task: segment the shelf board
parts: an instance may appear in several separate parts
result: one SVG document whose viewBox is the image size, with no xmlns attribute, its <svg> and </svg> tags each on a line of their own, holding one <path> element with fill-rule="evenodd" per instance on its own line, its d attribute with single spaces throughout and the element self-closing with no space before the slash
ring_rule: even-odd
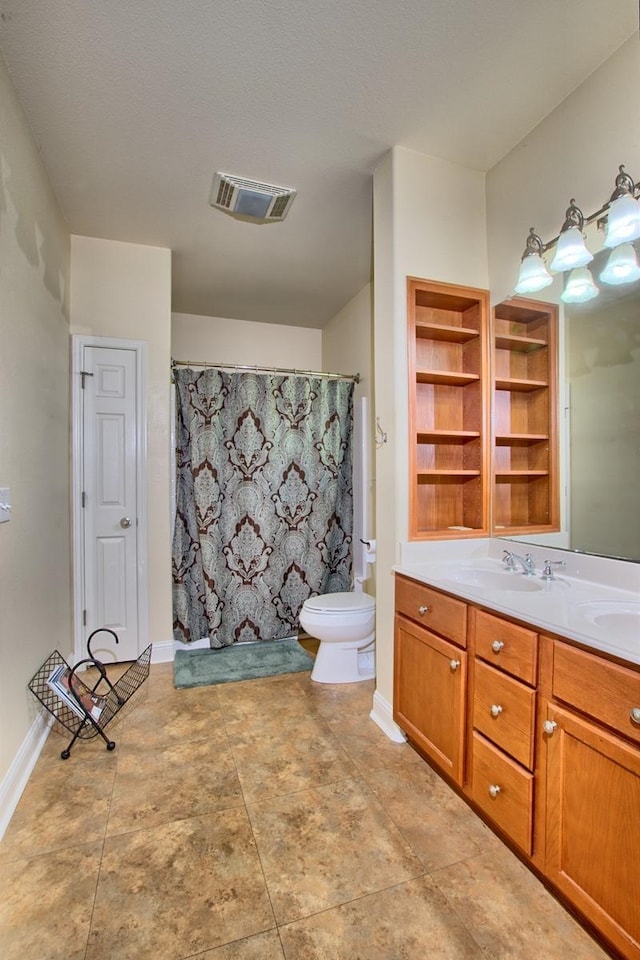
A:
<svg viewBox="0 0 640 960">
<path fill-rule="evenodd" d="M 549 476 L 549 470 L 498 470 L 495 475 L 497 481 L 506 481 Z"/>
<path fill-rule="evenodd" d="M 465 343 L 479 336 L 478 330 L 466 327 L 431 323 L 416 321 L 415 333 L 417 338 L 434 340 L 457 343 Z"/>
<path fill-rule="evenodd" d="M 480 437 L 480 431 L 452 431 L 431 429 L 431 430 L 418 431 L 416 437 L 418 443 L 465 443 Z"/>
<path fill-rule="evenodd" d="M 464 481 L 469 480 L 480 476 L 480 470 L 454 470 L 456 469 L 440 470 L 435 469 L 433 470 L 421 470 L 417 471 L 417 478 L 418 482 L 433 482 Z"/>
<path fill-rule="evenodd" d="M 549 434 L 503 434 L 495 436 L 496 446 L 524 446 L 531 445 L 549 440 Z"/>
<path fill-rule="evenodd" d="M 514 335 L 499 334 L 495 336 L 495 345 L 496 349 L 502 349 L 526 353 L 535 351 L 543 348 L 548 345 L 546 340 L 542 339 L 525 337 Z"/>
<path fill-rule="evenodd" d="M 548 382 L 544 381 L 510 378 L 496 378 L 495 385 L 496 390 L 504 390 L 514 392 L 529 392 L 548 387 Z"/>
<path fill-rule="evenodd" d="M 421 383 L 439 385 L 465 386 L 479 381 L 479 374 L 475 374 L 453 371 L 432 370 L 416 371 L 416 382 Z"/>
</svg>

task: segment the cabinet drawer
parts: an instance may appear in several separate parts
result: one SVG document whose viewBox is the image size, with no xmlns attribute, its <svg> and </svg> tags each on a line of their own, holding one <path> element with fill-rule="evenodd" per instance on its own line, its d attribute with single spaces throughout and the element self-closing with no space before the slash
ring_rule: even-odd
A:
<svg viewBox="0 0 640 960">
<path fill-rule="evenodd" d="M 573 706 L 583 713 L 596 719 L 633 741 L 640 743 L 640 722 L 632 720 L 632 711 L 640 711 L 640 672 L 605 660 L 600 657 L 558 641 L 553 641 L 553 672 L 552 689 L 554 698 Z"/>
<path fill-rule="evenodd" d="M 476 655 L 495 666 L 531 685 L 535 685 L 537 673 L 537 633 L 481 610 L 477 610 L 475 617 L 475 631 Z"/>
<path fill-rule="evenodd" d="M 526 854 L 531 855 L 532 849 L 533 775 L 520 767 L 512 760 L 474 731 L 472 749 L 472 799 L 500 829 L 512 839 Z"/>
<path fill-rule="evenodd" d="M 462 647 L 466 647 L 467 617 L 467 607 L 465 603 L 445 595 L 424 585 L 396 575 L 395 586 L 395 603 L 396 611 L 413 620 L 428 629 L 448 638 Z"/>
<path fill-rule="evenodd" d="M 533 758 L 535 706 L 535 691 L 516 680 L 477 660 L 474 666 L 475 675 L 473 715 L 474 727 L 528 769 L 533 769 Z"/>
</svg>

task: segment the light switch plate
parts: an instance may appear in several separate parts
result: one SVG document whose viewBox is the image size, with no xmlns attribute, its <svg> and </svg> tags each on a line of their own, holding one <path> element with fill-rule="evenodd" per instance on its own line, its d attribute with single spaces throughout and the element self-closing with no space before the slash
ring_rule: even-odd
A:
<svg viewBox="0 0 640 960">
<path fill-rule="evenodd" d="M 7 522 L 11 519 L 10 490 L 9 488 L 0 488 L 0 523 Z"/>
</svg>

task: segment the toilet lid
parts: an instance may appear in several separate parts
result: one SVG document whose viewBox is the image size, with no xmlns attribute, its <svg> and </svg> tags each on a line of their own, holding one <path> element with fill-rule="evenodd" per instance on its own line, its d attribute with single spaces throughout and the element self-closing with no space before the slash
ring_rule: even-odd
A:
<svg viewBox="0 0 640 960">
<path fill-rule="evenodd" d="M 336 592 L 312 597 L 305 601 L 304 606 L 308 611 L 330 612 L 369 611 L 375 609 L 375 599 L 366 593 Z"/>
</svg>

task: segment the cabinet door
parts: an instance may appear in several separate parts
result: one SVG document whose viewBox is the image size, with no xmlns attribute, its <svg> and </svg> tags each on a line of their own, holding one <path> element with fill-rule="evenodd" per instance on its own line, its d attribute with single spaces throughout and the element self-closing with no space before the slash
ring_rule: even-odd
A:
<svg viewBox="0 0 640 960">
<path fill-rule="evenodd" d="M 464 748 L 466 671 L 466 652 L 401 616 L 395 616 L 395 635 L 394 719 L 416 745 L 458 784 L 462 784 Z"/>
<path fill-rule="evenodd" d="M 549 878 L 611 942 L 627 960 L 640 960 L 640 899 L 637 868 L 640 863 L 640 751 L 602 728 L 560 708 L 549 706 L 547 717 L 558 725 L 555 731 L 545 736 L 547 755 L 547 818 L 546 871 Z"/>
</svg>

